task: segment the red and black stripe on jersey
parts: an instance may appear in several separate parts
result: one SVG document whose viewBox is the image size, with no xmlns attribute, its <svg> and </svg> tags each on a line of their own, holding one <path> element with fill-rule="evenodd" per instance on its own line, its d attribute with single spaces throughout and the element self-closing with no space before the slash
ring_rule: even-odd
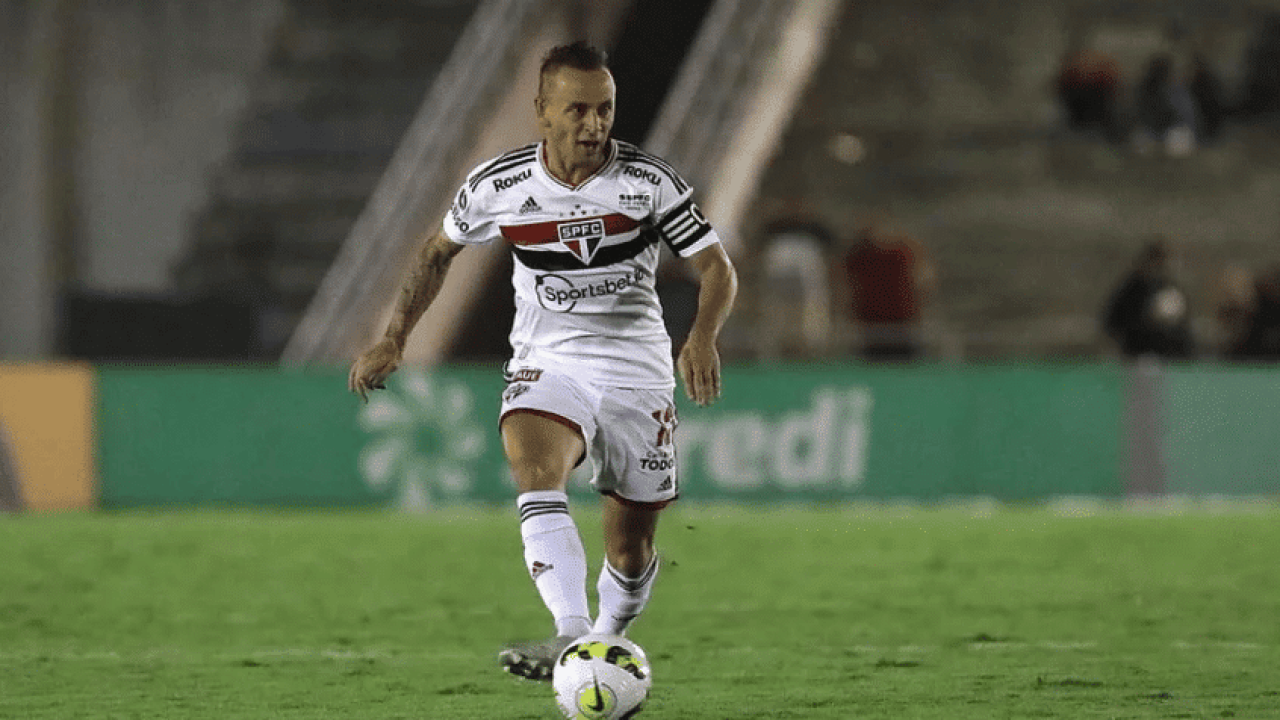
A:
<svg viewBox="0 0 1280 720">
<path fill-rule="evenodd" d="M 513 253 L 520 262 L 531 269 L 549 272 L 554 272 L 604 267 L 632 259 L 660 240 L 657 235 L 651 228 L 646 228 L 635 238 L 620 244 L 605 246 L 598 249 L 588 262 L 584 262 L 577 256 L 569 252 L 551 251 L 534 251 L 518 246 L 513 246 Z"/>
<path fill-rule="evenodd" d="M 604 237 L 594 239 L 598 244 L 579 254 L 571 252 L 548 249 L 544 246 L 561 243 L 559 227 L 569 221 L 550 221 L 518 225 L 500 226 L 500 231 L 505 240 L 512 245 L 514 254 L 523 264 L 532 269 L 547 271 L 560 271 L 603 267 L 634 258 L 659 239 L 652 227 L 642 226 L 639 221 L 625 215 L 616 213 L 571 221 L 576 224 L 598 220 L 603 223 Z M 639 227 L 641 232 L 634 238 L 621 243 L 604 245 L 606 238 L 630 232 Z M 581 255 L 586 255 L 589 259 L 584 261 Z"/>
<path fill-rule="evenodd" d="M 570 221 L 557 220 L 516 225 L 506 225 L 499 227 L 503 238 L 513 245 L 519 246 L 528 245 L 542 245 L 560 242 L 559 226 L 568 223 L 579 224 L 599 220 L 603 222 L 605 236 L 618 235 L 631 231 L 640 225 L 640 221 L 618 213 L 608 215 L 588 217 Z"/>
</svg>

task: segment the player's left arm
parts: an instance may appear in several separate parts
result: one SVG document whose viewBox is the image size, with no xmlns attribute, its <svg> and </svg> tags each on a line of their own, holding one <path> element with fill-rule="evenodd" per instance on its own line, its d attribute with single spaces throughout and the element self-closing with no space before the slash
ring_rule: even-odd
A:
<svg viewBox="0 0 1280 720">
<path fill-rule="evenodd" d="M 697 314 L 687 339 L 678 357 L 677 368 L 685 387 L 686 395 L 700 406 L 708 406 L 720 396 L 720 361 L 717 344 L 720 331 L 729 314 L 736 296 L 738 281 L 736 272 L 730 259 L 719 242 L 714 242 L 688 258 L 698 274 L 700 285 Z"/>
</svg>

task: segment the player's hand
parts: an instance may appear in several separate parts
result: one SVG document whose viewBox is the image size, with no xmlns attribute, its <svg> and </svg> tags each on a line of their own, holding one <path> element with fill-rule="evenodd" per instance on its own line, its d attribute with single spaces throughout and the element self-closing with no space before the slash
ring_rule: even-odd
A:
<svg viewBox="0 0 1280 720">
<path fill-rule="evenodd" d="M 362 399 L 367 402 L 369 390 L 385 389 L 385 381 L 399 366 L 402 360 L 402 350 L 393 340 L 383 339 L 363 352 L 352 365 L 348 379 L 348 387 L 351 392 L 359 394 Z"/>
<path fill-rule="evenodd" d="M 680 353 L 677 362 L 677 368 L 684 385 L 687 397 L 700 406 L 708 406 L 720 397 L 720 359 L 714 340 L 691 333 Z"/>
</svg>

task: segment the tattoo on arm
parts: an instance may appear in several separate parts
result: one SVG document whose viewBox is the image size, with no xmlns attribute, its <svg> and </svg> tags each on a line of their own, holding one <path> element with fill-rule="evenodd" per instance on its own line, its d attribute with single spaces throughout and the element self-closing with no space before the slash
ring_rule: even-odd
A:
<svg viewBox="0 0 1280 720">
<path fill-rule="evenodd" d="M 422 246 L 401 290 L 394 312 L 384 336 L 403 348 L 411 331 L 438 294 L 453 259 L 463 247 L 452 242 L 441 233 L 437 233 Z"/>
</svg>

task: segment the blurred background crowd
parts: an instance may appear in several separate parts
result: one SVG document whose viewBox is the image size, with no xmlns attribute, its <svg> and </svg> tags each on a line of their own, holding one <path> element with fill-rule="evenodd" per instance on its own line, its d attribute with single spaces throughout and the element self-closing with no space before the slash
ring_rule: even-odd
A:
<svg viewBox="0 0 1280 720">
<path fill-rule="evenodd" d="M 836 3 L 817 60 L 738 219 L 712 218 L 732 240 L 744 290 L 724 340 L 728 359 L 926 361 L 1135 357 L 1260 362 L 1280 357 L 1280 0 L 1035 0 L 1014 4 L 888 0 Z M 0 63 L 7 101 L 0 108 L 0 249 L 0 359 L 81 358 L 99 362 L 276 361 L 283 356 L 362 216 L 425 116 L 424 101 L 478 36 L 471 24 L 490 3 L 461 0 L 109 0 L 0 0 Z M 707 24 L 743 15 L 742 3 L 608 0 L 506 3 L 525 12 L 514 35 L 531 45 L 581 35 L 611 51 L 620 91 L 619 138 L 645 144 Z M 506 355 L 504 322 L 509 315 L 510 289 L 499 257 L 461 313 L 444 359 L 465 363 Z M 697 289 L 673 263 L 657 278 L 674 335 L 688 322 Z M 551 14 L 565 21 L 555 34 L 538 30 L 533 18 Z M 749 59 L 764 63 L 786 40 L 776 38 Z M 709 181 L 672 158 L 706 192 Z M 419 170 L 401 167 L 398 182 L 409 185 Z M 444 109 L 436 122 L 470 123 Z M 502 113 L 496 97 L 481 113 Z"/>
</svg>

